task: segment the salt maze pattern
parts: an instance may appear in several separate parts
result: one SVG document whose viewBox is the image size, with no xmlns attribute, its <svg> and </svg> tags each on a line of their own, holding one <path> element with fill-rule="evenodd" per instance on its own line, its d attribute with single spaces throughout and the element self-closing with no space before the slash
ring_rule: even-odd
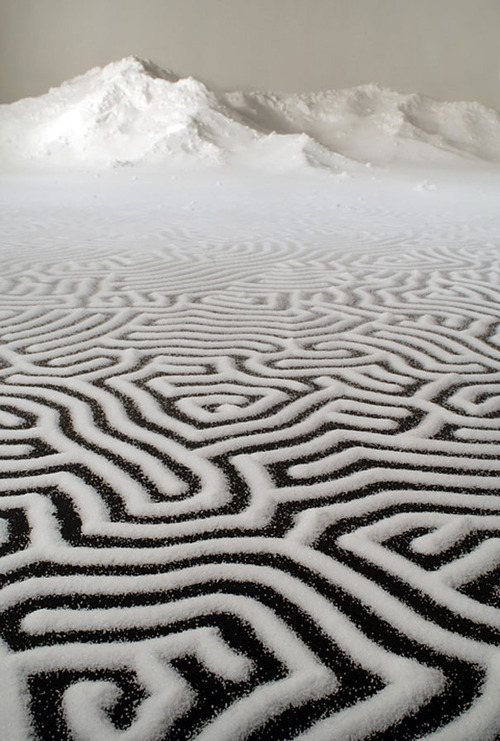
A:
<svg viewBox="0 0 500 741">
<path fill-rule="evenodd" d="M 50 226 L 17 236 L 15 259 L 6 259 L 1 279 L 0 337 L 2 693 L 8 728 L 24 728 L 25 738 L 89 741 L 333 739 L 383 741 L 409 739 L 495 739 L 499 731 L 499 599 L 498 394 L 500 384 L 497 281 L 498 254 L 486 233 L 472 246 L 465 228 L 445 231 L 432 247 L 396 230 L 363 250 L 363 233 L 349 250 L 323 233 L 310 242 L 288 236 L 237 243 L 219 238 L 197 247 L 190 232 L 159 235 L 155 248 L 114 250 L 96 241 L 57 249 Z"/>
</svg>

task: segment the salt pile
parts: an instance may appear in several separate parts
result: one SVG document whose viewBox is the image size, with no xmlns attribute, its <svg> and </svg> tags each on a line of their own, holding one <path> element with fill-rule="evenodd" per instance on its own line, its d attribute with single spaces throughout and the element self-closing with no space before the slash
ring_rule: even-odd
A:
<svg viewBox="0 0 500 741">
<path fill-rule="evenodd" d="M 295 169 L 307 166 L 317 166 L 343 170 L 355 168 L 358 162 L 380 164 L 415 161 L 444 162 L 468 159 L 500 160 L 500 114 L 477 103 L 441 103 L 416 94 L 404 95 L 371 84 L 345 90 L 305 94 L 265 93 L 215 93 L 193 77 L 182 79 L 150 62 L 129 57 L 101 68 L 97 67 L 36 98 L 30 98 L 0 107 L 0 157 L 4 163 L 33 161 L 98 166 L 168 163 L 244 164 L 260 168 Z"/>
<path fill-rule="evenodd" d="M 275 138 L 254 122 L 247 121 L 244 113 L 224 102 L 224 96 L 217 96 L 202 83 L 190 77 L 181 79 L 149 62 L 130 57 L 102 68 L 95 68 L 38 98 L 21 100 L 0 110 L 0 155 L 7 160 L 14 158 L 107 166 L 168 161 L 178 163 L 197 161 L 211 163 L 265 161 L 302 164 L 309 162 L 334 164 L 335 156 L 304 135 L 286 135 Z"/>
<path fill-rule="evenodd" d="M 260 93 L 244 94 L 236 93 L 226 96 L 232 105 L 258 124 L 263 120 L 271 123 L 282 134 L 304 132 L 323 146 L 353 159 L 381 164 L 392 162 L 442 162 L 468 158 L 490 160 L 500 160 L 500 113 L 473 102 L 440 102 L 419 94 L 400 94 L 373 83 L 348 89 L 296 95 Z"/>
</svg>

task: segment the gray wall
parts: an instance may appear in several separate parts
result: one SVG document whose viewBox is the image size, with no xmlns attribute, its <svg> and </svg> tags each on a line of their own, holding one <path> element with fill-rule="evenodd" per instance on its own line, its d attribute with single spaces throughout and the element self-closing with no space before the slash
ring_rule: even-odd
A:
<svg viewBox="0 0 500 741">
<path fill-rule="evenodd" d="M 250 88 L 299 91 L 346 87 L 374 80 L 400 91 L 419 91 L 441 99 L 472 99 L 500 109 L 499 76 L 500 24 L 500 0 L 0 0 L 0 102 L 8 102 L 29 95 L 36 95 L 89 68 L 132 54 L 148 58 L 180 74 L 190 74 L 218 88 Z"/>
</svg>

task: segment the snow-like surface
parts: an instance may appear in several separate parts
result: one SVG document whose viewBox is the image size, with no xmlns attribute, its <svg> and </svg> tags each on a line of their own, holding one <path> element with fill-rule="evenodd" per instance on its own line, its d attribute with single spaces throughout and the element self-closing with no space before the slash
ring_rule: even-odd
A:
<svg viewBox="0 0 500 741">
<path fill-rule="evenodd" d="M 137 163 L 228 163 L 260 168 L 288 170 L 309 166 L 327 167 L 336 170 L 355 170 L 358 162 L 380 164 L 395 162 L 452 162 L 465 159 L 500 160 L 500 114 L 476 103 L 456 102 L 444 104 L 416 94 L 404 95 L 371 84 L 346 90 L 300 95 L 273 93 L 215 93 L 193 78 L 180 79 L 148 62 L 132 57 L 90 71 L 41 96 L 0 107 L 0 157 L 3 162 L 35 161 L 93 166 L 116 166 Z"/>
<path fill-rule="evenodd" d="M 138 167 L 76 176 L 65 172 L 14 174 L 1 181 L 2 234 L 0 288 L 0 564 L 1 568 L 0 721 L 2 741 L 122 741 L 267 739 L 492 741 L 499 736 L 500 618 L 496 574 L 500 560 L 498 472 L 500 364 L 498 322 L 499 176 L 491 167 L 468 168 L 466 173 L 433 170 L 341 176 L 323 172 L 274 176 L 225 170 L 170 174 Z"/>
</svg>

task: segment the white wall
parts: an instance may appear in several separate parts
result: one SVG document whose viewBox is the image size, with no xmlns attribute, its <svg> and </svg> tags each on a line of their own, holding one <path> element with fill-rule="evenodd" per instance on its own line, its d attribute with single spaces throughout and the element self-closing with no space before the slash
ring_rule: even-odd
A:
<svg viewBox="0 0 500 741">
<path fill-rule="evenodd" d="M 181 74 L 190 74 L 220 88 L 252 88 L 297 91 L 351 86 L 373 80 L 402 91 L 419 91 L 441 99 L 472 99 L 500 109 L 499 74 L 500 28 L 500 0 L 0 0 L 0 101 L 5 102 L 40 93 L 89 68 L 131 54 L 146 57 Z"/>
</svg>

